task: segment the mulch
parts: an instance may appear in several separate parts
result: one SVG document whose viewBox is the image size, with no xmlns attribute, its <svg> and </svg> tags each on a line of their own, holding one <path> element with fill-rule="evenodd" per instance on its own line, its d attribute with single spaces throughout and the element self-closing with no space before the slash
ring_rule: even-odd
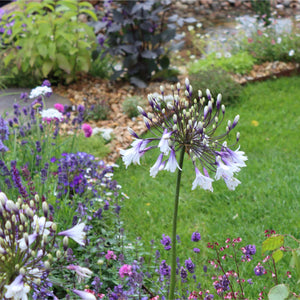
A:
<svg viewBox="0 0 300 300">
<path fill-rule="evenodd" d="M 88 123 L 93 127 L 104 128 L 109 128 L 113 129 L 113 138 L 108 145 L 110 149 L 110 153 L 104 160 L 108 163 L 114 163 L 119 157 L 119 150 L 127 148 L 131 143 L 133 139 L 128 131 L 128 127 L 132 128 L 137 134 L 141 134 L 146 131 L 146 127 L 141 116 L 131 119 L 125 114 L 122 108 L 122 104 L 127 97 L 138 96 L 145 100 L 145 107 L 147 104 L 147 98 L 148 94 L 156 92 L 160 93 L 160 86 L 164 85 L 166 89 L 165 94 L 168 94 L 171 83 L 165 82 L 150 82 L 146 88 L 140 89 L 127 83 L 113 83 L 108 80 L 93 78 L 86 76 L 76 82 L 67 86 L 60 85 L 53 88 L 55 93 L 65 97 L 69 98 L 72 103 L 76 105 L 80 104 L 105 102 L 110 108 L 110 112 L 106 120 L 92 121 Z M 261 65 L 255 65 L 250 73 L 246 75 L 233 74 L 232 77 L 239 83 L 244 85 L 249 82 L 259 81 L 282 76 L 288 76 L 295 73 L 300 74 L 300 65 L 295 63 L 273 62 L 268 62 Z M 181 74 L 178 79 L 183 85 L 186 74 Z"/>
</svg>

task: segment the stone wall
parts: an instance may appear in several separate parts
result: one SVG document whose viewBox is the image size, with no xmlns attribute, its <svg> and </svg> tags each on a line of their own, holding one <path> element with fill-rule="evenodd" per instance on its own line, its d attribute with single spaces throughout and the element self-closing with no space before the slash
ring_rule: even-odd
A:
<svg viewBox="0 0 300 300">
<path fill-rule="evenodd" d="M 252 9 L 251 4 L 251 0 L 172 0 L 175 7 L 182 14 L 186 16 L 199 14 L 199 16 L 205 16 L 210 19 L 214 19 L 220 17 L 226 17 L 226 14 L 256 13 Z M 282 16 L 287 16 L 296 15 L 300 13 L 300 0 L 269 0 L 271 3 L 272 11 L 277 13 Z M 268 1 L 266 0 L 260 0 L 263 1 Z"/>
</svg>

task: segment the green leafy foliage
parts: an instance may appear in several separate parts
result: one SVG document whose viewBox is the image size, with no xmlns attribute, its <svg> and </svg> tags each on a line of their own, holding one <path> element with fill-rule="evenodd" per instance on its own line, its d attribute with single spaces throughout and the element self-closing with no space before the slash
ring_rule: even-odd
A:
<svg viewBox="0 0 300 300">
<path fill-rule="evenodd" d="M 198 90 L 205 92 L 206 89 L 209 88 L 213 95 L 216 97 L 218 93 L 222 93 L 222 102 L 226 104 L 230 104 L 237 102 L 240 96 L 242 91 L 242 86 L 235 82 L 232 78 L 226 71 L 216 68 L 212 68 L 214 69 L 204 71 L 200 71 L 197 73 L 193 74 L 189 77 L 191 83 L 193 87 L 193 98 L 198 98 Z"/>
<path fill-rule="evenodd" d="M 259 20 L 263 20 L 264 22 L 264 26 L 267 26 L 271 24 L 270 18 L 271 16 L 271 1 L 269 0 L 263 0 L 265 1 L 259 0 L 251 0 L 251 6 L 252 8 L 258 16 L 257 19 Z"/>
<path fill-rule="evenodd" d="M 245 52 L 239 52 L 232 55 L 228 53 L 228 56 L 222 56 L 220 57 L 215 53 L 208 54 L 205 59 L 201 59 L 194 63 L 190 65 L 189 69 L 189 73 L 192 74 L 196 73 L 200 71 L 205 71 L 210 70 L 216 68 L 220 68 L 228 72 L 243 74 L 249 72 L 252 68 L 255 62 L 255 60 L 249 53 Z"/>
<path fill-rule="evenodd" d="M 265 253 L 267 251 L 272 251 L 279 248 L 284 245 L 284 236 L 282 235 L 273 235 L 264 241 L 262 245 L 262 253 Z"/>
<path fill-rule="evenodd" d="M 53 81 L 70 82 L 75 79 L 78 72 L 88 72 L 91 66 L 91 50 L 95 47 L 96 43 L 95 35 L 93 29 L 79 19 L 79 15 L 87 14 L 92 18 L 96 18 L 91 4 L 87 2 L 80 2 L 76 0 L 62 0 L 58 1 L 52 0 L 28 3 L 23 0 L 17 1 L 18 10 L 3 16 L 0 25 L 5 31 L 0 37 L 3 46 L 0 55 L 2 62 L 0 68 L 7 73 L 14 77 L 24 77 L 31 78 L 32 84 L 40 82 L 42 78 L 47 78 Z M 17 79 L 14 83 L 18 83 Z"/>
<path fill-rule="evenodd" d="M 268 298 L 270 300 L 283 300 L 288 298 L 289 294 L 289 290 L 287 286 L 283 284 L 280 284 L 275 286 L 269 291 Z"/>
<path fill-rule="evenodd" d="M 115 69 L 112 78 L 114 80 L 122 76 L 130 79 L 131 83 L 141 87 L 145 87 L 145 82 L 150 80 L 154 74 L 162 70 L 170 68 L 169 53 L 182 46 L 183 42 L 174 43 L 167 51 L 165 45 L 176 37 L 176 28 L 183 25 L 186 22 L 194 22 L 195 18 L 187 18 L 183 19 L 176 15 L 169 15 L 171 3 L 169 0 L 161 1 L 146 0 L 144 1 L 114 1 L 112 4 L 109 0 L 106 4 L 104 12 L 99 14 L 102 21 L 92 23 L 98 33 L 98 42 L 102 45 L 103 55 L 108 53 L 123 60 L 121 69 Z M 165 74 L 160 72 L 160 76 Z"/>
</svg>

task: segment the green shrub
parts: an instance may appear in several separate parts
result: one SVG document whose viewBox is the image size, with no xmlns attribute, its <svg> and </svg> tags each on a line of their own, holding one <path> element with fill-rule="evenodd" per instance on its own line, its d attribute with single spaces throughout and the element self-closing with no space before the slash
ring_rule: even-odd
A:
<svg viewBox="0 0 300 300">
<path fill-rule="evenodd" d="M 123 110 L 128 117 L 130 118 L 137 117 L 139 114 L 139 110 L 138 112 L 137 106 L 141 105 L 143 101 L 142 98 L 135 96 L 127 98 L 126 98 L 123 103 Z"/>
<path fill-rule="evenodd" d="M 250 71 L 255 63 L 255 59 L 247 52 L 239 52 L 232 55 L 229 53 L 225 54 L 224 56 L 218 57 L 216 53 L 212 53 L 208 55 L 205 59 L 201 59 L 191 65 L 190 64 L 189 73 L 191 74 L 196 73 L 200 71 L 205 71 L 210 70 L 216 68 L 220 68 L 226 71 L 235 73 L 244 74 Z"/>
<path fill-rule="evenodd" d="M 101 101 L 95 104 L 88 105 L 84 112 L 84 120 L 87 121 L 92 120 L 96 121 L 101 120 L 106 120 L 108 115 L 110 111 L 110 108 L 108 104 L 104 101 Z"/>
<path fill-rule="evenodd" d="M 235 103 L 239 99 L 242 89 L 241 85 L 234 81 L 230 75 L 225 71 L 221 69 L 214 68 L 210 70 L 204 71 L 200 71 L 197 73 L 189 76 L 190 81 L 193 87 L 193 99 L 198 97 L 198 90 L 201 90 L 204 94 L 207 88 L 208 88 L 215 99 L 220 92 L 222 95 L 222 103 L 226 104 Z"/>
<path fill-rule="evenodd" d="M 81 72 L 87 73 L 90 69 L 92 48 L 96 47 L 96 38 L 92 28 L 80 20 L 79 16 L 83 14 L 87 14 L 96 20 L 96 16 L 93 11 L 93 6 L 87 2 L 80 2 L 76 0 L 62 0 L 58 1 L 52 0 L 41 1 L 41 3 L 35 2 L 25 3 L 24 0 L 17 1 L 18 9 L 8 14 L 4 15 L 0 23 L 0 27 L 4 33 L 0 36 L 2 47 L 0 57 L 3 62 L 1 69 L 14 76 L 21 74 L 37 83 L 44 78 L 51 79 L 52 82 L 56 81 L 69 82 L 73 81 L 76 77 L 76 73 Z"/>
</svg>

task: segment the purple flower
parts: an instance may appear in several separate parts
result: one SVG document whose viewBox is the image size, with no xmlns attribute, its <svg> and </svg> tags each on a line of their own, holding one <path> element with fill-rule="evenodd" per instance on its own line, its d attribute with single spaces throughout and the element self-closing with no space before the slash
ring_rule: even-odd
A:
<svg viewBox="0 0 300 300">
<path fill-rule="evenodd" d="M 165 276 L 169 277 L 171 273 L 171 267 L 166 264 L 166 260 L 163 260 L 160 265 L 159 269 L 159 273 L 163 276 Z"/>
<path fill-rule="evenodd" d="M 262 265 L 258 264 L 254 269 L 254 272 L 256 276 L 260 276 L 265 274 L 266 272 L 266 271 Z"/>
<path fill-rule="evenodd" d="M 199 232 L 194 232 L 192 235 L 191 239 L 193 242 L 197 242 L 201 240 L 201 236 Z"/>
<path fill-rule="evenodd" d="M 166 250 L 170 250 L 171 248 L 171 238 L 169 236 L 165 236 L 165 234 L 163 234 L 162 237 L 161 244 L 164 245 L 164 249 Z"/>
<path fill-rule="evenodd" d="M 196 253 L 200 253 L 200 249 L 199 248 L 195 248 L 192 250 Z"/>
<path fill-rule="evenodd" d="M 85 124 L 82 125 L 82 129 L 84 132 L 85 137 L 89 137 L 91 136 L 93 131 L 91 126 L 90 125 L 85 123 Z"/>
<path fill-rule="evenodd" d="M 126 276 L 128 276 L 132 275 L 132 266 L 130 265 L 125 264 L 120 268 L 119 273 L 120 277 L 123 278 Z"/>
<path fill-rule="evenodd" d="M 84 246 L 85 244 L 85 239 L 86 233 L 84 232 L 85 224 L 86 223 L 80 223 L 68 230 L 63 231 L 57 234 L 59 235 L 63 235 L 73 239 L 76 242 L 80 245 Z"/>
<path fill-rule="evenodd" d="M 180 275 L 182 280 L 185 280 L 187 278 L 188 274 L 186 270 L 182 267 L 181 266 Z"/>
<path fill-rule="evenodd" d="M 188 258 L 185 262 L 185 265 L 187 269 L 190 273 L 194 273 L 195 269 L 195 266 L 191 259 L 192 258 Z"/>
<path fill-rule="evenodd" d="M 51 87 L 51 84 L 49 80 L 44 80 L 41 86 L 44 86 Z"/>
<path fill-rule="evenodd" d="M 229 286 L 230 282 L 226 275 L 223 275 L 222 278 L 217 281 L 214 282 L 214 286 L 218 294 L 222 294 L 224 292 L 229 290 L 230 288 Z"/>
<path fill-rule="evenodd" d="M 251 278 L 246 281 L 250 284 L 250 285 L 254 283 L 253 282 Z"/>
</svg>

